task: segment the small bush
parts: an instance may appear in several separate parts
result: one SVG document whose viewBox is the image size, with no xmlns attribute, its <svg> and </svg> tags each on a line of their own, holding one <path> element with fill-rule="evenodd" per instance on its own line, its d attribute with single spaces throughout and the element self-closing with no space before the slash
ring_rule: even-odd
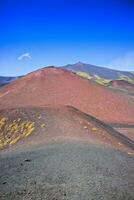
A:
<svg viewBox="0 0 134 200">
<path fill-rule="evenodd" d="M 97 129 L 98 128 L 94 127 L 93 126 L 92 131 L 97 131 Z"/>
<path fill-rule="evenodd" d="M 45 124 L 41 124 L 41 128 L 44 128 L 46 125 Z"/>
</svg>

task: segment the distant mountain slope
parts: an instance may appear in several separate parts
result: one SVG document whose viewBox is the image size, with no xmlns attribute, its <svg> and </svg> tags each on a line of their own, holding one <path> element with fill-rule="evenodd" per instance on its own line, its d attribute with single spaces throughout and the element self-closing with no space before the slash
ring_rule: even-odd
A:
<svg viewBox="0 0 134 200">
<path fill-rule="evenodd" d="M 107 68 L 103 67 L 95 66 L 96 65 L 87 64 L 80 62 L 73 64 L 69 64 L 65 66 L 62 67 L 62 68 L 76 72 L 80 71 L 85 72 L 91 75 L 92 76 L 96 75 L 101 77 L 101 78 L 114 80 L 117 79 L 123 78 L 124 79 L 131 78 L 129 79 L 134 79 L 134 74 L 133 72 L 121 71 Z"/>
<path fill-rule="evenodd" d="M 0 76 L 0 87 L 1 87 L 8 84 L 13 81 L 21 77 L 22 76 L 18 77 L 10 77 Z"/>
<path fill-rule="evenodd" d="M 124 90 L 125 92 L 125 90 L 131 93 L 134 93 L 134 84 L 128 82 L 124 80 L 113 80 L 109 82 L 107 86 L 122 90 Z"/>
</svg>

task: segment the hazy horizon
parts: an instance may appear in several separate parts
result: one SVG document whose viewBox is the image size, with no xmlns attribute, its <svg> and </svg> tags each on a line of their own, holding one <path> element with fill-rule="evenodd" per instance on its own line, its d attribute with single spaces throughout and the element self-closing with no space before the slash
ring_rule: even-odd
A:
<svg viewBox="0 0 134 200">
<path fill-rule="evenodd" d="M 4 74 L 6 75 L 1 75 L 0 73 L 0 77 L 9 77 L 7 76 L 11 77 L 22 76 L 28 75 L 26 74 L 33 72 L 37 70 L 39 70 L 43 68 L 52 67 L 57 67 L 58 68 L 63 67 L 67 65 L 72 65 L 76 64 L 80 62 L 84 64 L 96 66 L 100 68 L 107 68 L 113 70 L 122 71 L 120 70 L 111 68 L 111 67 L 94 65 L 90 63 L 86 63 L 79 61 L 75 63 L 67 63 L 62 66 L 51 65 L 43 66 L 34 66 L 34 69 L 31 71 L 26 72 L 28 73 L 22 74 L 15 74 L 10 76 L 11 75 L 6 74 L 8 75 Z M 132 72 L 133 74 L 133 71 L 125 70 L 124 71 L 128 72 Z"/>
</svg>

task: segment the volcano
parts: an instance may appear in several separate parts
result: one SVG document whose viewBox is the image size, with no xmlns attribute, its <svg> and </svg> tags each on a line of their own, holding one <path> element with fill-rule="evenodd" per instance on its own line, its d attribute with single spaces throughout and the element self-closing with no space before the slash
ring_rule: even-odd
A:
<svg viewBox="0 0 134 200">
<path fill-rule="evenodd" d="M 0 109 L 16 108 L 33 106 L 37 107 L 49 105 L 53 106 L 62 105 L 67 105 L 72 106 L 105 122 L 110 123 L 121 123 L 134 124 L 134 118 L 131 116 L 134 116 L 134 101 L 128 97 L 122 94 L 113 91 L 108 88 L 99 85 L 89 80 L 86 80 L 78 76 L 74 73 L 60 68 L 49 67 L 33 72 L 20 79 L 15 81 L 1 90 L 0 95 Z"/>
</svg>

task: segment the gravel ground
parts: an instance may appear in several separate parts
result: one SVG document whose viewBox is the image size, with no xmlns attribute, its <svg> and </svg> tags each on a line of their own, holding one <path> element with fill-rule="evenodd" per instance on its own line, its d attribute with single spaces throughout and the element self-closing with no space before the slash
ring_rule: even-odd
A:
<svg viewBox="0 0 134 200">
<path fill-rule="evenodd" d="M 134 158 L 126 154 L 119 151 L 104 147 L 100 145 L 82 144 L 71 143 L 65 144 L 55 144 L 42 145 L 42 147 L 27 151 L 1 151 L 0 156 L 0 200 L 101 200 L 134 200 Z"/>
</svg>

